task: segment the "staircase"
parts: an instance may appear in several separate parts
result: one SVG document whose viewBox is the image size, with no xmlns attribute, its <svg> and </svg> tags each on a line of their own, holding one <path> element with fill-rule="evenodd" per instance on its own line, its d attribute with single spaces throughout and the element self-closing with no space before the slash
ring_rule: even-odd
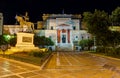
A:
<svg viewBox="0 0 120 78">
<path fill-rule="evenodd" d="M 66 43 L 62 44 L 58 44 L 57 47 L 57 51 L 73 51 L 73 45 L 70 43 L 64 44 Z"/>
</svg>

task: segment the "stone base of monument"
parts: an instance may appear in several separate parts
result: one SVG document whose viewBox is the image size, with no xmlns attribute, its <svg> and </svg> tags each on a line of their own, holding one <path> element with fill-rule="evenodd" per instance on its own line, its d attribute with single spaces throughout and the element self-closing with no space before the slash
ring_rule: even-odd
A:
<svg viewBox="0 0 120 78">
<path fill-rule="evenodd" d="M 34 34 L 30 33 L 25 33 L 21 32 L 23 33 L 17 33 L 17 43 L 15 47 L 12 47 L 6 51 L 6 55 L 8 52 L 8 54 L 12 54 L 18 52 L 30 52 L 36 50 L 34 51 L 39 51 L 40 49 L 39 48 L 34 46 L 33 42 L 34 38 Z"/>
<path fill-rule="evenodd" d="M 34 34 L 30 33 L 25 33 L 21 32 L 23 33 L 17 33 L 17 43 L 15 48 L 17 49 L 24 50 L 29 50 L 40 49 L 37 47 L 35 47 L 33 43 L 34 39 Z"/>
<path fill-rule="evenodd" d="M 29 52 L 34 51 L 38 51 L 41 50 L 37 47 L 32 48 L 28 48 L 24 47 L 26 48 L 21 47 L 21 48 L 16 47 L 12 47 L 5 52 L 7 54 L 13 54 L 19 52 Z"/>
<path fill-rule="evenodd" d="M 74 51 L 73 46 L 73 44 L 69 43 L 66 44 L 58 43 L 58 45 L 56 49 L 58 50 L 56 51 Z"/>
</svg>

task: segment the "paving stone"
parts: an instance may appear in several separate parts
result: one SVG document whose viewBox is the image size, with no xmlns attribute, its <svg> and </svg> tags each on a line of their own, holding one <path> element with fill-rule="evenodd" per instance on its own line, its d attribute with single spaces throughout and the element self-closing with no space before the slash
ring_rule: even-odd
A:
<svg viewBox="0 0 120 78">
<path fill-rule="evenodd" d="M 27 72 L 29 73 L 18 74 L 25 78 L 28 77 L 32 76 L 37 75 L 36 73 L 32 72 Z"/>
<path fill-rule="evenodd" d="M 51 78 L 46 76 L 40 75 L 35 75 L 37 76 L 27 77 L 30 78 Z"/>
<path fill-rule="evenodd" d="M 0 78 L 22 78 L 15 75 L 11 75 L 12 76 L 2 77 Z"/>
<path fill-rule="evenodd" d="M 26 71 L 28 70 L 22 69 L 14 69 L 16 70 L 11 70 L 11 72 L 16 73 L 28 72 Z"/>
<path fill-rule="evenodd" d="M 12 74 L 11 73 L 10 71 L 0 71 L 0 76 Z"/>
<path fill-rule="evenodd" d="M 110 59 L 105 57 L 93 55 L 87 53 L 65 52 L 59 52 L 59 54 L 55 53 L 48 63 L 44 66 L 43 70 L 38 69 L 40 68 L 33 67 L 29 65 L 29 66 L 25 64 L 14 62 L 15 61 L 11 62 L 11 61 L 0 58 L 0 78 L 21 78 L 19 77 L 28 78 L 120 78 L 120 72 L 119 74 L 120 66 L 120 60 Z"/>
</svg>

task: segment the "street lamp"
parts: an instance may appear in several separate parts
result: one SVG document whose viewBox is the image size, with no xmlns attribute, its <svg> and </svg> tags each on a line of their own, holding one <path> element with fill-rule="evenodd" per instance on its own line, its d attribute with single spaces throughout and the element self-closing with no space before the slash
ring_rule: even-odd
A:
<svg viewBox="0 0 120 78">
<path fill-rule="evenodd" d="M 94 35 L 94 51 L 96 51 L 96 39 Z"/>
</svg>

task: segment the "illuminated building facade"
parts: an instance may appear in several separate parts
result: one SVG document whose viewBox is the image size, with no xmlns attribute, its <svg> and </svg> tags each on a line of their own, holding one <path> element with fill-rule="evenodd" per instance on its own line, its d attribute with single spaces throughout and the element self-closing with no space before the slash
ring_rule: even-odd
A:
<svg viewBox="0 0 120 78">
<path fill-rule="evenodd" d="M 0 35 L 2 35 L 3 31 L 3 15 L 4 14 L 0 13 Z"/>
<path fill-rule="evenodd" d="M 40 30 L 40 31 L 38 30 L 36 34 L 40 36 L 45 36 L 50 38 L 54 41 L 55 45 L 56 46 L 52 48 L 55 50 L 62 51 L 72 51 L 74 50 L 79 51 L 81 49 L 78 45 L 78 42 L 83 39 L 87 39 L 90 38 L 90 34 L 88 33 L 86 32 L 88 31 L 82 30 L 81 21 L 81 15 L 77 14 L 76 15 L 70 14 L 43 14 L 43 19 L 44 25 L 43 23 L 44 30 Z"/>
</svg>

